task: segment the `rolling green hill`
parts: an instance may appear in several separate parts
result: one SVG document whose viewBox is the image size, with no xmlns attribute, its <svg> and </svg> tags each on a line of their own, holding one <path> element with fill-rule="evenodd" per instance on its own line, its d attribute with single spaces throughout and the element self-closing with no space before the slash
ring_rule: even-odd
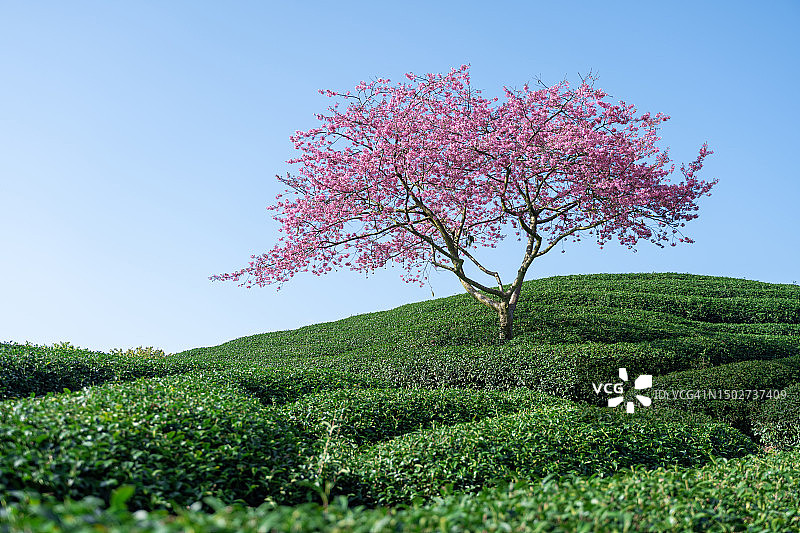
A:
<svg viewBox="0 0 800 533">
<path fill-rule="evenodd" d="M 176 354 L 92 352 L 67 346 L 0 345 L 0 530 L 48 531 L 46 524 L 59 521 L 61 530 L 90 531 L 96 523 L 117 531 L 246 530 L 359 530 L 499 530 L 586 531 L 660 530 L 800 530 L 800 286 L 684 274 L 606 274 L 556 277 L 526 282 L 516 314 L 515 338 L 502 346 L 497 341 L 495 316 L 464 294 L 292 330 L 258 335 Z M 652 387 L 641 392 L 653 401 L 645 406 L 626 389 L 625 400 L 637 402 L 635 413 L 607 406 L 610 396 L 597 385 L 620 382 L 620 367 L 631 376 L 652 375 Z"/>
</svg>

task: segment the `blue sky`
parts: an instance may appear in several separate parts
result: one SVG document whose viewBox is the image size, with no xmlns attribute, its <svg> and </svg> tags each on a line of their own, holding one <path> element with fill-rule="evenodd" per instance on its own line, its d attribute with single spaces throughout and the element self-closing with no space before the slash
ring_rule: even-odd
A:
<svg viewBox="0 0 800 533">
<path fill-rule="evenodd" d="M 598 87 L 642 110 L 672 115 L 661 134 L 676 162 L 692 161 L 704 140 L 714 149 L 701 176 L 720 180 L 711 197 L 700 200 L 700 217 L 686 228 L 697 243 L 663 250 L 643 242 L 635 254 L 620 246 L 572 245 L 536 261 L 528 279 L 570 273 L 672 271 L 738 277 L 778 283 L 799 282 L 797 229 L 800 224 L 797 127 L 800 5 L 796 2 L 434 2 L 159 2 L 142 0 L 135 2 L 1 2 L 0 13 L 0 341 L 64 342 L 100 350 L 146 345 L 174 352 L 262 332 L 285 329 L 393 307 L 463 290 L 447 272 L 433 274 L 427 287 L 405 284 L 391 267 L 369 277 L 345 270 L 322 277 L 298 275 L 282 288 L 244 289 L 233 283 L 212 283 L 207 276 L 243 267 L 251 254 L 266 251 L 277 239 L 277 226 L 265 209 L 282 189 L 274 176 L 291 169 L 284 161 L 295 155 L 288 135 L 315 125 L 315 116 L 330 103 L 317 89 L 349 90 L 362 79 L 386 77 L 399 81 L 405 72 L 442 72 L 469 62 L 474 86 L 498 96 L 503 85 L 519 86 L 538 77 L 549 83 L 594 71 Z M 491 261 L 502 273 L 516 271 L 520 253 L 512 240 Z"/>
</svg>

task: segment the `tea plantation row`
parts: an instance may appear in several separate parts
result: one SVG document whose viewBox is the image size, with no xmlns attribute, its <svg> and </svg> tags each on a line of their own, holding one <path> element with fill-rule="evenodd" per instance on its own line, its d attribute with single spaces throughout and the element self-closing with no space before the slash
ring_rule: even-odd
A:
<svg viewBox="0 0 800 533">
<path fill-rule="evenodd" d="M 655 416 L 645 413 L 633 417 L 606 409 L 578 405 L 526 389 L 487 394 L 466 390 L 348 390 L 312 395 L 285 406 L 265 407 L 221 373 L 202 372 L 90 388 L 79 392 L 4 402 L 0 418 L 0 485 L 7 490 L 31 489 L 68 498 L 95 496 L 108 500 L 112 490 L 127 483 L 138 487 L 132 504 L 147 509 L 188 505 L 207 496 L 255 505 L 268 501 L 298 503 L 317 496 L 309 487 L 331 479 L 339 479 L 334 491 L 365 503 L 399 503 L 437 495 L 448 479 L 457 490 L 470 491 L 512 475 L 533 480 L 551 473 L 608 474 L 630 466 L 700 465 L 717 456 L 735 457 L 758 450 L 753 442 L 735 430 L 707 418 L 676 412 Z M 333 445 L 337 456 L 325 464 L 324 449 Z"/>
<path fill-rule="evenodd" d="M 155 359 L 137 359 L 81 350 L 56 350 L 51 348 L 0 344 L 0 364 L 4 370 L 0 378 L 0 399 L 72 390 L 108 382 L 121 382 L 138 378 L 172 375 L 200 369 L 213 370 L 231 369 L 246 372 L 254 368 L 328 369 L 358 375 L 369 375 L 383 383 L 394 386 L 443 386 L 498 387 L 532 386 L 541 390 L 581 400 L 588 400 L 589 381 L 606 379 L 621 366 L 634 372 L 658 375 L 744 361 L 783 358 L 800 355 L 800 337 L 785 335 L 763 335 L 732 333 L 715 333 L 706 335 L 682 336 L 643 342 L 591 342 L 552 344 L 531 342 L 529 336 L 520 336 L 504 346 L 438 346 L 418 341 L 414 344 L 372 343 L 342 352 L 307 355 L 299 355 L 288 350 L 278 353 L 269 352 L 263 347 L 230 357 L 213 352 L 209 358 L 197 350 Z M 660 327 L 657 322 L 648 322 L 651 328 Z M 589 325 L 602 330 L 602 325 Z"/>
<path fill-rule="evenodd" d="M 393 529 L 415 531 L 523 527 L 551 531 L 797 529 L 797 457 L 800 447 L 800 287 L 683 274 L 561 276 L 527 282 L 517 312 L 515 339 L 500 347 L 494 334 L 496 317 L 464 294 L 288 331 L 264 334 L 170 355 L 154 350 L 95 352 L 62 344 L 49 347 L 0 343 L 0 530 L 48 531 L 93 528 L 170 531 L 183 529 L 337 531 Z M 618 382 L 622 366 L 632 375 L 653 374 L 652 405 L 630 414 L 606 407 L 609 396 L 594 384 Z M 717 390 L 768 390 L 779 398 L 739 400 L 679 398 L 671 392 Z M 764 449 L 788 450 L 765 456 Z"/>
<path fill-rule="evenodd" d="M 177 511 L 177 515 L 167 515 L 165 511 L 127 511 L 124 501 L 128 490 L 121 491 L 110 508 L 97 498 L 62 502 L 30 493 L 10 492 L 0 496 L 0 532 L 10 531 L 84 533 L 103 531 L 118 533 L 178 533 L 186 531 L 247 532 L 281 531 L 341 533 L 469 531 L 505 532 L 510 531 L 568 532 L 691 531 L 728 532 L 797 531 L 800 527 L 800 463 L 795 452 L 782 452 L 762 457 L 754 456 L 729 460 L 722 459 L 697 469 L 660 468 L 653 470 L 637 468 L 613 477 L 551 476 L 535 483 L 521 482 L 484 490 L 474 495 L 449 495 L 430 503 L 398 508 L 355 508 L 339 498 L 326 508 L 311 503 L 294 506 L 265 505 L 255 508 L 237 505 L 227 506 L 211 499 L 205 500 L 215 511 L 207 514 L 197 506 Z"/>
<path fill-rule="evenodd" d="M 523 345 L 579 343 L 590 341 L 612 343 L 624 341 L 633 343 L 680 337 L 713 337 L 718 333 L 736 333 L 800 337 L 800 325 L 777 317 L 773 322 L 765 323 L 755 314 L 726 322 L 705 322 L 677 316 L 668 305 L 665 312 L 641 309 L 636 299 L 638 293 L 650 291 L 646 298 L 667 301 L 675 295 L 669 284 L 653 287 L 650 278 L 643 276 L 629 280 L 622 277 L 610 288 L 597 291 L 591 288 L 602 276 L 557 277 L 525 282 L 517 313 L 514 342 Z M 334 322 L 309 326 L 296 330 L 245 337 L 214 347 L 189 350 L 183 355 L 200 357 L 205 361 L 220 359 L 250 361 L 291 356 L 316 356 L 337 355 L 371 346 L 384 350 L 386 346 L 405 347 L 446 346 L 479 346 L 495 344 L 496 317 L 466 294 L 401 306 L 393 310 L 356 316 Z M 792 309 L 800 305 L 800 287 L 792 285 L 770 285 L 751 281 L 713 278 L 706 282 L 700 276 L 696 286 L 706 287 L 706 296 L 724 307 L 732 286 L 739 287 L 733 294 L 753 301 L 752 307 L 769 306 L 776 290 Z M 619 296 L 632 307 L 612 307 L 602 301 L 609 294 Z M 565 291 L 567 281 L 572 285 L 570 293 L 562 302 L 557 296 Z M 745 311 L 736 309 L 737 315 Z"/>
<path fill-rule="evenodd" d="M 701 362 L 686 348 L 682 353 L 645 347 L 640 344 L 617 343 L 609 345 L 598 344 L 547 346 L 524 350 L 518 346 L 490 347 L 432 348 L 424 352 L 396 349 L 389 356 L 369 352 L 319 358 L 284 358 L 269 368 L 254 367 L 245 369 L 235 364 L 229 366 L 218 361 L 208 367 L 220 369 L 228 380 L 239 384 L 252 396 L 269 405 L 286 403 L 311 393 L 333 388 L 420 388 L 454 387 L 480 389 L 506 389 L 524 387 L 558 396 L 599 405 L 605 404 L 607 396 L 595 392 L 591 384 L 615 381 L 618 367 L 627 368 L 632 375 L 654 373 L 654 390 L 782 390 L 800 381 L 800 356 L 781 357 L 780 344 L 771 352 L 762 353 L 776 358 L 765 361 L 754 360 L 693 369 Z M 74 363 L 81 353 L 46 366 L 60 369 L 43 380 L 44 372 L 25 374 L 13 367 L 3 375 L 5 396 L 9 398 L 27 396 L 32 390 L 39 393 L 67 388 L 74 389 L 107 381 L 117 382 L 133 377 L 132 372 L 121 378 L 113 373 L 114 367 L 126 369 L 127 362 L 108 359 L 99 367 L 90 366 L 91 362 Z M 655 407 L 667 406 L 708 413 L 750 435 L 755 414 L 763 400 L 716 400 L 698 401 L 669 398 L 669 391 L 666 399 L 656 399 Z M 133 362 L 141 373 L 161 375 L 181 374 L 204 365 L 179 360 L 169 363 Z M 787 353 L 793 349 L 789 341 Z"/>
</svg>

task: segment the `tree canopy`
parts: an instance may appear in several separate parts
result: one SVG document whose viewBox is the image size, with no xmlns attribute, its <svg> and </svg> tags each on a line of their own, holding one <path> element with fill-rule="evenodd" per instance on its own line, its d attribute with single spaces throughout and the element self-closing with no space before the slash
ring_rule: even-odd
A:
<svg viewBox="0 0 800 533">
<path fill-rule="evenodd" d="M 613 238 L 632 249 L 641 238 L 660 246 L 693 241 L 680 230 L 686 222 L 697 217 L 697 199 L 710 191 L 716 181 L 701 181 L 696 175 L 710 151 L 705 143 L 694 162 L 679 167 L 684 179 L 677 184 L 667 181 L 675 169 L 666 149 L 658 148 L 658 127 L 670 118 L 662 113 L 638 113 L 635 107 L 624 102 L 612 103 L 590 76 L 573 88 L 565 81 L 553 86 L 504 88 L 504 98 L 486 98 L 470 84 L 469 67 L 465 65 L 446 74 L 407 75 L 407 81 L 395 84 L 384 78 L 358 84 L 353 92 L 319 91 L 337 100 L 327 113 L 317 115 L 320 125 L 290 137 L 300 155 L 290 161 L 298 171 L 279 178 L 288 188 L 273 207 L 283 234 L 271 251 L 254 257 L 247 267 L 211 279 L 243 281 L 242 286 L 281 284 L 298 272 L 309 271 L 319 275 L 341 267 L 370 272 L 393 261 L 404 266 L 404 280 L 422 283 L 428 265 L 453 272 L 472 296 L 499 313 L 502 340 L 512 337 L 511 323 L 522 282 L 531 263 L 563 241 L 591 234 L 601 246 Z M 495 246 L 511 230 L 524 245 L 519 269 L 506 280 L 477 256 L 476 249 Z"/>
</svg>

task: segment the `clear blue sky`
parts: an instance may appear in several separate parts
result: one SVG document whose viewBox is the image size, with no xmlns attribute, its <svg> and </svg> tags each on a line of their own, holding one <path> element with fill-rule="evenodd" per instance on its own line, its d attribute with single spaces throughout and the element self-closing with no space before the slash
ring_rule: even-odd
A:
<svg viewBox="0 0 800 533">
<path fill-rule="evenodd" d="M 315 125 L 314 116 L 330 103 L 317 89 L 348 90 L 361 80 L 380 76 L 400 80 L 405 72 L 443 72 L 469 62 L 474 84 L 490 95 L 539 77 L 550 83 L 591 71 L 599 75 L 598 87 L 645 110 L 672 115 L 661 135 L 676 162 L 691 161 L 705 140 L 713 150 L 702 176 L 721 180 L 712 197 L 701 199 L 700 217 L 686 228 L 697 244 L 663 249 L 642 242 L 636 255 L 619 246 L 571 245 L 536 262 L 528 278 L 570 273 L 674 271 L 737 277 L 780 283 L 799 281 L 800 183 L 797 160 L 799 152 L 800 5 L 797 1 L 639 2 L 319 2 L 79 1 L 0 1 L 0 341 L 48 343 L 65 340 L 94 349 L 151 345 L 173 352 L 257 333 L 290 328 L 391 307 L 462 291 L 447 272 L 433 274 L 428 288 L 404 284 L 393 268 L 369 277 L 342 270 L 322 278 L 300 275 L 282 288 L 242 289 L 231 283 L 211 283 L 207 276 L 243 267 L 251 254 L 267 250 L 277 240 L 277 228 L 265 208 L 281 190 L 274 174 L 290 170 L 285 161 L 294 155 L 289 134 Z M 492 261 L 502 272 L 516 271 L 519 252 L 512 241 Z"/>
</svg>

